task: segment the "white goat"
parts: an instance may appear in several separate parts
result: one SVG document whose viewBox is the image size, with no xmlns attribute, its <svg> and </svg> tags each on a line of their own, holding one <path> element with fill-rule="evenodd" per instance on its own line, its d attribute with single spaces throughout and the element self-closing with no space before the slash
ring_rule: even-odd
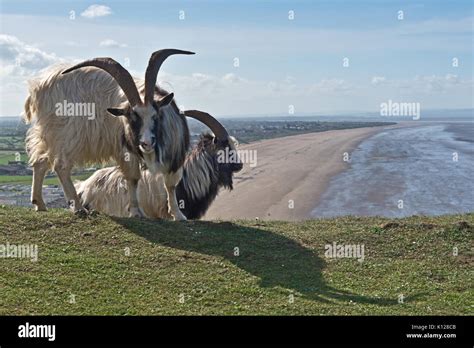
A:
<svg viewBox="0 0 474 348">
<path fill-rule="evenodd" d="M 237 144 L 235 139 L 229 136 L 224 127 L 215 119 L 207 113 L 192 110 L 185 112 L 185 115 L 198 119 L 207 125 L 215 135 L 203 134 L 199 142 L 187 156 L 183 169 L 183 177 L 177 187 L 177 198 L 182 212 L 189 219 L 199 219 L 204 215 L 216 197 L 221 187 L 233 189 L 233 173 L 237 172 L 242 169 L 242 164 L 235 151 Z M 114 216 L 126 216 L 126 207 L 128 186 L 124 176 L 118 167 L 110 167 L 96 171 L 91 177 L 86 180 L 75 184 L 84 206 Z M 140 205 L 147 217 L 154 218 L 170 218 L 167 208 L 167 197 L 165 189 L 165 177 L 160 174 L 153 174 L 147 170 L 143 170 L 138 185 L 138 197 Z M 234 152 L 233 160 L 226 159 L 222 154 L 231 154 Z"/>
<path fill-rule="evenodd" d="M 186 220 L 185 216 L 180 212 L 176 199 L 175 188 L 182 176 L 182 168 L 189 145 L 189 132 L 185 118 L 179 111 L 173 99 L 173 93 L 169 94 L 156 86 L 157 75 L 162 64 L 167 57 L 174 54 L 195 54 L 191 52 L 172 49 L 165 49 L 153 53 L 149 61 L 144 81 L 132 78 L 128 71 L 111 58 L 98 58 L 83 62 L 64 71 L 64 66 L 54 67 L 38 78 L 30 82 L 29 95 L 25 103 L 25 118 L 28 123 L 35 119 L 27 134 L 26 145 L 33 171 L 33 179 L 31 199 L 37 210 L 47 210 L 42 195 L 42 183 L 47 170 L 51 168 L 57 173 L 67 199 L 75 212 L 85 211 L 70 177 L 73 166 L 115 160 L 122 171 L 129 188 L 127 207 L 130 216 L 142 216 L 137 197 L 137 185 L 140 178 L 139 164 L 143 162 L 152 173 L 160 172 L 164 174 L 169 213 L 177 220 Z M 64 117 L 57 113 L 58 105 L 91 103 L 95 108 L 95 117 Z M 144 102 L 140 95 L 144 95 Z"/>
</svg>

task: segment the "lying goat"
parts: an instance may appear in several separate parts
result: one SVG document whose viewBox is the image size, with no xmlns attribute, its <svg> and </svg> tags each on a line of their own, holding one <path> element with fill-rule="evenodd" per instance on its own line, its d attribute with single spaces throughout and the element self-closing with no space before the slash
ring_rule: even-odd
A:
<svg viewBox="0 0 474 348">
<path fill-rule="evenodd" d="M 242 163 L 237 155 L 235 138 L 229 136 L 224 127 L 214 118 L 208 114 L 199 111 L 192 110 L 185 111 L 185 115 L 199 120 L 208 126 L 215 135 L 202 134 L 199 142 L 188 155 L 183 166 L 183 176 L 176 189 L 177 200 L 182 213 L 189 219 L 199 219 L 204 215 L 216 197 L 220 188 L 233 189 L 233 173 L 240 171 L 242 167 Z M 76 183 L 76 188 L 84 206 L 114 216 L 127 216 L 127 196 L 128 186 L 123 174 L 118 167 L 109 167 L 97 171 L 85 181 Z M 138 195 L 139 203 L 146 216 L 153 218 L 170 218 L 167 208 L 167 197 L 165 189 L 165 176 L 158 174 L 153 174 L 147 170 L 143 170 L 138 185 Z M 231 158 L 226 158 L 225 154 L 231 154 Z"/>
</svg>

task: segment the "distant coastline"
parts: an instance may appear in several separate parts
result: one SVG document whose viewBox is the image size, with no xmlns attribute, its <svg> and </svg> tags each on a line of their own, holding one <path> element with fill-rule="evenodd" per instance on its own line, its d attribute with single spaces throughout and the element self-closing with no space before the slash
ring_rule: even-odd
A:
<svg viewBox="0 0 474 348">
<path fill-rule="evenodd" d="M 242 148 L 256 150 L 258 154 L 258 165 L 254 168 L 245 166 L 241 173 L 237 174 L 233 191 L 222 191 L 204 219 L 239 219 L 256 218 L 268 220 L 303 220 L 311 218 L 311 212 L 319 198 L 326 189 L 332 177 L 345 170 L 348 166 L 344 159 L 345 153 L 349 154 L 363 141 L 369 137 L 390 127 L 406 127 L 412 124 L 408 123 L 393 126 L 336 130 L 285 137 L 276 139 L 264 140 L 242 146 Z"/>
<path fill-rule="evenodd" d="M 362 144 L 383 132 L 399 129 L 411 129 L 416 133 L 416 129 L 428 126 L 440 126 L 439 122 L 404 122 L 393 126 L 331 131 L 319 133 L 314 133 L 261 141 L 245 145 L 244 149 L 255 149 L 258 153 L 258 164 L 256 168 L 246 168 L 238 175 L 232 192 L 222 191 L 205 218 L 210 219 L 223 219 L 256 218 L 268 220 L 303 220 L 320 216 L 314 212 L 323 201 L 335 178 L 351 170 L 351 165 L 343 160 L 343 153 L 353 154 Z M 470 131 L 461 124 L 451 123 L 446 128 L 458 131 L 458 137 L 469 137 Z M 368 177 L 355 185 L 360 190 L 368 190 L 373 183 Z M 355 186 L 335 188 L 350 192 Z M 383 192 L 384 187 L 371 188 Z M 387 188 L 394 183 L 386 181 Z M 368 206 L 364 201 L 357 204 Z M 293 203 L 294 208 L 289 208 L 289 203 Z M 433 207 L 433 213 L 439 208 Z M 426 206 L 426 212 L 431 208 Z M 410 215 L 409 209 L 405 215 Z M 451 156 L 451 152 L 445 155 Z"/>
</svg>

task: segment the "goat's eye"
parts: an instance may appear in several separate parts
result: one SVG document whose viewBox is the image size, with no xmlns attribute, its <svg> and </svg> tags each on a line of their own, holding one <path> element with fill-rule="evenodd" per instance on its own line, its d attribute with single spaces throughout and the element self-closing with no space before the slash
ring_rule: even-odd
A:
<svg viewBox="0 0 474 348">
<path fill-rule="evenodd" d="M 134 121 L 136 121 L 139 117 L 139 116 L 136 112 L 132 110 L 130 114 L 131 115 L 131 119 Z"/>
</svg>

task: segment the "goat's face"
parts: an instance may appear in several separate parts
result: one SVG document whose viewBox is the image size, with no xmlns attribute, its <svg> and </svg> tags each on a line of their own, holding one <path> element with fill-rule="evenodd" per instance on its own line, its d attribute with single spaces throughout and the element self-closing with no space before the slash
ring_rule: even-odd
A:
<svg viewBox="0 0 474 348">
<path fill-rule="evenodd" d="M 116 61 L 111 58 L 95 58 L 75 65 L 63 71 L 62 75 L 80 68 L 92 66 L 103 70 L 112 76 L 119 86 L 127 99 L 124 107 L 114 108 L 107 108 L 108 112 L 115 116 L 125 116 L 131 128 L 131 134 L 128 128 L 124 133 L 127 147 L 132 150 L 137 152 L 144 158 L 147 165 L 155 164 L 153 159 L 155 147 L 158 115 L 161 107 L 166 107 L 173 99 L 173 93 L 168 94 L 160 99 L 156 99 L 156 93 L 155 93 L 157 77 L 161 66 L 166 59 L 171 55 L 180 54 L 191 55 L 193 52 L 174 49 L 164 49 L 152 53 L 145 74 L 144 87 L 142 93 L 144 96 L 143 100 L 138 90 L 136 83 L 128 71 Z"/>
<path fill-rule="evenodd" d="M 115 116 L 125 116 L 129 124 L 133 134 L 133 145 L 143 154 L 151 154 L 155 148 L 158 120 L 160 108 L 165 107 L 173 100 L 174 95 L 171 93 L 160 99 L 155 101 L 151 104 L 142 104 L 134 106 L 133 108 L 129 105 L 122 108 L 111 108 L 107 109 L 109 113 Z"/>
<path fill-rule="evenodd" d="M 218 174 L 218 179 L 219 185 L 229 189 L 233 189 L 233 174 L 240 171 L 243 167 L 243 163 L 241 161 L 237 151 L 238 141 L 233 137 L 229 137 L 225 139 L 220 139 L 209 134 L 201 136 L 201 140 L 204 145 L 206 152 L 216 159 Z"/>
</svg>

